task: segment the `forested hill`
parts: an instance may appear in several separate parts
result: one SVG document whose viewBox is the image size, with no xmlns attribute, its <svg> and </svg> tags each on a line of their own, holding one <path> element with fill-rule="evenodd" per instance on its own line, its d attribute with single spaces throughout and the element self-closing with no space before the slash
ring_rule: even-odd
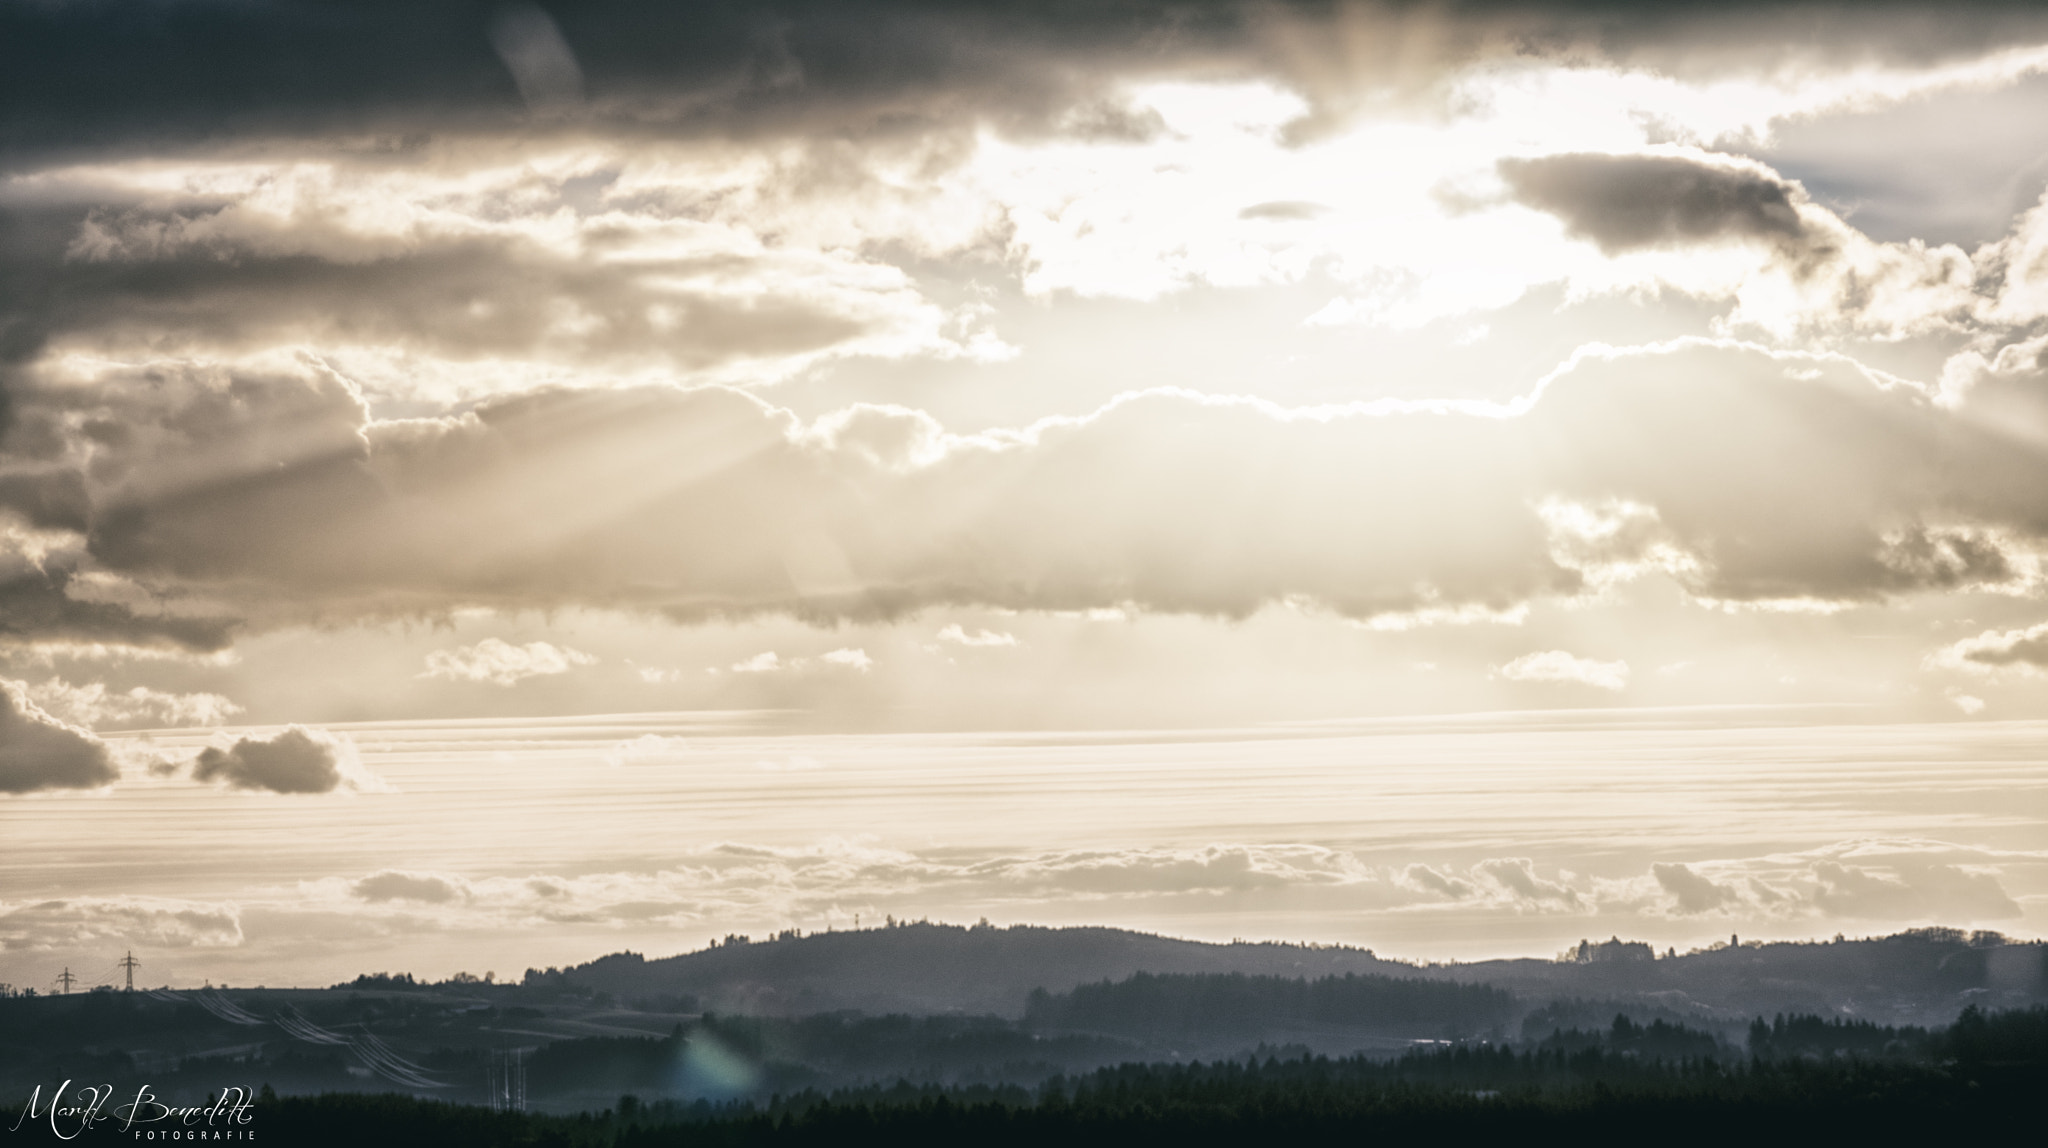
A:
<svg viewBox="0 0 2048 1148">
<path fill-rule="evenodd" d="M 1726 1017 L 1793 1012 L 1860 1017 L 1890 1024 L 1943 1025 L 1967 1005 L 2015 1009 L 2048 1001 L 2048 944 L 2014 942 L 1992 932 L 1924 927 L 1881 938 L 1808 942 L 1734 943 L 1654 959 L 1641 947 L 1589 946 L 1588 961 L 1498 960 L 1432 967 L 1420 973 L 1503 987 L 1531 1000 L 1578 996 L 1653 1001 L 1682 1012 L 1713 1012 Z"/>
<path fill-rule="evenodd" d="M 701 951 L 651 961 L 627 952 L 564 970 L 529 971 L 528 982 L 609 992 L 624 1000 L 678 995 L 718 1010 L 787 1015 L 849 1008 L 872 1012 L 1021 1014 L 1033 988 L 1061 994 L 1083 984 L 1123 980 L 1135 974 L 1214 974 L 1316 978 L 1351 973 L 1491 984 L 1534 1002 L 1573 997 L 1653 1003 L 1684 1013 L 1710 1012 L 1731 1019 L 1781 1012 L 1857 1015 L 1886 1023 L 1945 1024 L 1966 1004 L 2014 1008 L 2048 1000 L 2048 946 L 1950 929 L 1918 929 L 1886 938 L 1809 943 L 1726 944 L 1684 954 L 1653 955 L 1648 946 L 1617 942 L 1582 946 L 1572 960 L 1507 960 L 1420 966 L 1378 958 L 1368 949 L 1264 942 L 1211 944 L 1110 928 L 964 927 L 919 922 L 851 932 L 787 933 L 759 942 L 736 937 Z"/>
<path fill-rule="evenodd" d="M 1461 1039 L 1492 1032 L 1497 1040 L 1522 1013 L 1512 994 L 1487 986 L 1416 978 L 1346 975 L 1307 979 L 1236 974 L 1164 975 L 1141 973 L 1126 980 L 1082 985 L 1063 995 L 1034 991 L 1027 1006 L 1026 1025 L 1034 1029 L 1080 1031 L 1142 1039 L 1167 1039 L 1186 1044 L 1247 1044 L 1254 1040 L 1293 1041 L 1316 1031 L 1352 1036 L 1369 1033 L 1402 1038 L 1402 1045 L 1414 1039 Z"/>
<path fill-rule="evenodd" d="M 705 950 L 652 961 L 627 952 L 562 971 L 573 985 L 612 993 L 622 999 L 669 994 L 694 996 L 711 1008 L 760 1014 L 797 1014 L 850 1007 L 871 1012 L 971 1012 L 1021 1016 L 1032 989 L 1063 992 L 1082 984 L 1127 978 L 1135 973 L 1239 973 L 1297 978 L 1359 973 L 1415 975 L 1412 966 L 1378 959 L 1369 950 L 1270 943 L 1209 944 L 1110 928 L 966 927 L 919 922 L 878 929 L 782 936 L 760 942 L 737 937 Z"/>
</svg>

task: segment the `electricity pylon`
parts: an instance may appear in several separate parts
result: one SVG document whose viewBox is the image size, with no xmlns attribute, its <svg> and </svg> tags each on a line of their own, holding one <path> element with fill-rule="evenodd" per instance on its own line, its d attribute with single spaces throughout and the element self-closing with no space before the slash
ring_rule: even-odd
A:
<svg viewBox="0 0 2048 1148">
<path fill-rule="evenodd" d="M 131 949 L 127 954 L 118 964 L 125 972 L 126 980 L 125 991 L 134 992 L 134 972 L 140 963 L 133 957 Z"/>
</svg>

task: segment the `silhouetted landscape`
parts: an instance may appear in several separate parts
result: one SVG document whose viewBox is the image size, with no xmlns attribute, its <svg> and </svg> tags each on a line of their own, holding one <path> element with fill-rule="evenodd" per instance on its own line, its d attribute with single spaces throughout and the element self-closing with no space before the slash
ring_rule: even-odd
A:
<svg viewBox="0 0 2048 1148">
<path fill-rule="evenodd" d="M 1556 959 L 1410 965 L 1358 949 L 1270 943 L 1205 944 L 1113 929 L 959 926 L 917 922 L 855 932 L 728 939 L 704 950 L 652 961 L 627 952 L 498 984 L 464 974 L 436 984 L 382 971 L 325 989 L 227 988 L 14 996 L 0 1001 L 0 1090 L 18 1115 L 47 1102 L 63 1079 L 130 1097 L 145 1084 L 166 1105 L 207 1105 L 231 1087 L 262 1097 L 263 1124 L 321 1131 L 399 1124 L 436 1143 L 668 1143 L 712 1133 L 732 1143 L 836 1135 L 862 1120 L 909 1135 L 1114 1135 L 1143 1120 L 1247 1127 L 1282 1118 L 1320 1128 L 1356 1118 L 1496 1125 L 1510 1114 L 1591 1129 L 1648 1105 L 1700 1106 L 1718 1119 L 1844 1107 L 1873 1120 L 1900 1104 L 2003 1103 L 2048 1060 L 2048 945 L 1942 928 L 1812 944 L 1723 944 L 1682 954 L 1616 941 L 1578 945 Z"/>
</svg>

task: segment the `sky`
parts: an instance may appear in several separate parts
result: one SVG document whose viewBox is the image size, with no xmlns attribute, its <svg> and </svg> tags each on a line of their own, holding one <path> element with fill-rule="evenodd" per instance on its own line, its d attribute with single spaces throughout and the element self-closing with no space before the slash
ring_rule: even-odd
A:
<svg viewBox="0 0 2048 1148">
<path fill-rule="evenodd" d="M 747 2 L 558 4 L 0 1 L 0 981 L 46 989 L 63 967 L 102 981 L 132 948 L 149 983 L 325 984 L 371 970 L 481 974 L 894 918 L 1128 926 L 1189 937 L 1339 941 L 1421 959 L 1552 954 L 1590 935 L 1685 949 L 1728 937 L 1875 935 L 1924 924 L 2048 933 L 2048 15 L 2024 5 Z"/>
</svg>

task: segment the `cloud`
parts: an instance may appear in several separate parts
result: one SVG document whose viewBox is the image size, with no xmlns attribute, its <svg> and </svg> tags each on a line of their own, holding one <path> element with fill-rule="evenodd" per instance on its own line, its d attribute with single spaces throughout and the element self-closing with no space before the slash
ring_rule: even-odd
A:
<svg viewBox="0 0 2048 1148">
<path fill-rule="evenodd" d="M 125 767 L 138 768 L 155 777 L 174 777 L 184 772 L 191 763 L 190 756 L 159 746 L 150 736 L 145 736 L 125 740 L 114 749 Z"/>
<path fill-rule="evenodd" d="M 76 897 L 34 901 L 0 902 L 0 950 L 37 952 L 90 950 L 122 946 L 170 948 L 231 948 L 244 944 L 239 907 L 234 904 L 147 897 Z"/>
<path fill-rule="evenodd" d="M 35 703 L 25 683 L 0 679 L 0 793 L 18 794 L 57 788 L 95 788 L 113 783 L 120 777 L 107 745 L 89 731 L 51 716 Z"/>
<path fill-rule="evenodd" d="M 615 768 L 638 762 L 671 760 L 689 754 L 688 740 L 681 737 L 646 734 L 635 738 L 623 740 L 612 745 L 604 754 L 606 764 Z"/>
<path fill-rule="evenodd" d="M 1951 865 L 1929 864 L 1894 865 L 1885 870 L 1820 861 L 1812 868 L 1819 885 L 1811 901 L 1830 916 L 1882 920 L 1990 920 L 2019 918 L 2025 914 L 1992 875 Z"/>
<path fill-rule="evenodd" d="M 1302 201 L 1269 201 L 1248 206 L 1238 211 L 1239 218 L 1281 221 L 1303 221 L 1312 220 L 1328 213 L 1331 209 L 1327 205 Z"/>
<path fill-rule="evenodd" d="M 64 301 L 34 311 L 35 337 L 47 343 L 223 356 L 279 345 L 314 345 L 377 393 L 405 400 L 458 400 L 590 368 L 738 383 L 774 381 L 835 356 L 973 356 L 974 314 L 944 310 L 925 299 L 905 272 L 840 249 L 772 243 L 744 220 L 691 221 L 654 208 L 628 222 L 609 212 L 587 218 L 542 213 L 505 220 L 503 197 L 529 198 L 529 189 L 514 185 L 477 198 L 470 218 L 456 204 L 421 216 L 410 201 L 421 189 L 352 173 L 224 172 L 221 180 L 261 189 L 279 182 L 298 184 L 288 202 L 86 213 L 71 251 L 40 271 L 41 289 Z M 561 172 L 556 187 L 565 190 L 576 177 Z"/>
<path fill-rule="evenodd" d="M 111 599 L 94 592 L 99 588 L 88 576 L 93 561 L 82 539 L 61 533 L 27 536 L 0 524 L 0 633 L 14 640 L 77 647 L 113 646 L 163 652 L 211 653 L 223 650 L 229 643 L 234 623 L 219 610 L 193 614 L 175 593 L 167 596 L 185 609 L 166 609 L 164 602 Z"/>
<path fill-rule="evenodd" d="M 1430 866 L 1418 863 L 1409 866 L 1400 874 L 1402 883 L 1428 895 L 1454 900 L 1462 900 L 1476 894 L 1477 889 L 1469 882 L 1446 874 Z"/>
<path fill-rule="evenodd" d="M 225 748 L 216 746 L 203 749 L 193 762 L 192 777 L 201 782 L 221 781 L 232 788 L 262 790 L 285 794 L 327 793 L 339 788 L 344 782 L 338 742 L 330 736 L 295 725 L 269 739 L 242 738 Z"/>
<path fill-rule="evenodd" d="M 1328 591 L 1350 611 L 1411 603 L 1419 582 L 1446 596 L 1517 596 L 1572 577 L 1551 563 L 1515 491 L 1486 491 L 1467 517 L 1499 527 L 1433 557 L 1423 537 L 1400 529 L 1409 511 L 1337 499 L 1321 485 L 1358 431 L 1373 440 L 1394 429 L 1375 420 L 1317 426 L 1164 394 L 1133 400 L 1082 422 L 1048 426 L 1030 440 L 959 443 L 939 462 L 904 476 L 864 469 L 862 461 L 811 445 L 787 413 L 731 391 L 651 389 L 614 392 L 546 391 L 490 403 L 465 418 L 361 427 L 360 415 L 345 415 L 335 428 L 371 444 L 248 469 L 197 488 L 170 480 L 183 455 L 135 457 L 114 510 L 102 515 L 91 546 L 105 564 L 145 581 L 234 573 L 245 592 L 269 584 L 285 608 L 307 590 L 343 609 L 352 597 L 389 607 L 449 601 L 637 603 L 685 616 L 784 610 L 816 618 L 891 614 L 950 599 L 1016 607 L 1082 608 L 1132 605 L 1240 614 L 1290 592 Z M 1129 480 L 1116 455 L 1155 450 L 1197 492 L 1290 446 L 1298 459 L 1265 483 L 1271 498 L 1300 497 L 1294 513 L 1278 521 L 1245 504 L 1236 523 L 1190 517 L 1191 504 L 1103 504 L 1093 493 Z M 1200 547 L 1230 528 L 1270 536 L 1286 522 L 1300 529 L 1214 562 L 1184 563 L 1157 549 Z M 1301 567 L 1344 518 L 1389 537 Z M 604 546 L 563 547 L 576 521 L 602 525 Z M 1411 460 L 1432 471 L 1420 444 L 1378 452 L 1390 469 Z M 1150 415 L 1185 412 L 1177 444 Z M 260 413 L 264 390 L 252 388 L 248 409 Z M 480 465 L 497 475 L 487 486 L 473 481 Z M 1457 427 L 1494 438 L 1492 423 Z M 209 417 L 203 402 L 184 425 Z M 327 434 L 316 421 L 296 434 Z"/>
<path fill-rule="evenodd" d="M 1526 858 L 1498 858 L 1480 862 L 1471 869 L 1475 876 L 1484 879 L 1516 901 L 1534 904 L 1551 903 L 1578 908 L 1581 903 L 1580 893 L 1563 882 L 1546 880 L 1537 875 L 1533 860 Z"/>
<path fill-rule="evenodd" d="M 949 624 L 937 633 L 938 640 L 950 642 L 969 647 L 997 647 L 1016 646 L 1018 642 L 1014 635 L 1004 632 L 994 632 L 984 629 L 978 630 L 971 634 L 964 631 L 960 624 Z"/>
<path fill-rule="evenodd" d="M 837 666 L 865 673 L 875 665 L 874 660 L 861 648 L 841 648 L 819 655 L 817 660 L 828 665 Z"/>
<path fill-rule="evenodd" d="M 349 888 L 355 897 L 371 902 L 408 901 L 430 904 L 442 904 L 460 899 L 466 895 L 466 884 L 458 879 L 432 874 L 420 874 L 394 870 L 382 870 L 354 882 Z"/>
<path fill-rule="evenodd" d="M 1214 846 L 1195 849 L 1076 850 L 982 862 L 965 876 L 1023 890 L 1062 891 L 1095 896 L 1153 893 L 1232 893 L 1283 888 L 1378 881 L 1378 876 L 1343 852 L 1307 846 Z"/>
<path fill-rule="evenodd" d="M 1497 676 L 1515 681 L 1582 684 L 1618 692 L 1626 687 L 1630 673 L 1628 665 L 1622 661 L 1604 662 L 1577 657 L 1561 650 L 1552 650 L 1524 655 L 1496 668 L 1494 672 Z"/>
<path fill-rule="evenodd" d="M 1976 636 L 1960 640 L 1930 655 L 1927 661 L 1930 667 L 1965 670 L 1983 673 L 2009 668 L 2035 674 L 2048 668 L 2048 622 L 2030 627 L 2003 631 L 1987 630 Z"/>
<path fill-rule="evenodd" d="M 544 641 L 536 641 L 517 647 L 496 638 L 486 638 L 472 646 L 431 652 L 426 657 L 427 670 L 419 676 L 454 681 L 486 682 L 507 687 L 529 677 L 565 674 L 578 666 L 594 664 L 596 660 L 593 656 L 565 647 L 558 648 Z"/>
<path fill-rule="evenodd" d="M 1760 240 L 1795 248 L 1811 239 L 1796 207 L 1806 198 L 1800 189 L 1759 164 L 1735 158 L 1646 154 L 1560 154 L 1499 160 L 1499 171 L 1518 201 L 1560 217 L 1572 234 L 1590 239 L 1610 255 L 1637 248 L 1691 244 L 1723 239 Z"/>
<path fill-rule="evenodd" d="M 1725 904 L 1739 900 L 1739 895 L 1735 890 L 1718 884 L 1695 873 L 1685 865 L 1674 863 L 1657 863 L 1652 865 L 1652 872 L 1658 884 L 1675 898 L 1679 912 L 1686 914 L 1703 913 Z"/>
<path fill-rule="evenodd" d="M 1996 310 L 1980 286 L 1998 281 L 1992 250 L 1981 253 L 1985 266 L 1955 246 L 1873 242 L 1837 215 L 1810 202 L 1802 188 L 1755 161 L 1694 149 L 1662 149 L 1652 152 L 1559 154 L 1501 159 L 1496 167 L 1515 201 L 1558 217 L 1569 235 L 1592 241 L 1611 261 L 1570 273 L 1571 290 L 1582 293 L 1651 288 L 1735 301 L 1726 326 L 1760 328 L 1782 338 L 1803 331 L 1854 331 L 1886 337 L 1975 329 Z M 1748 259 L 1664 258 L 1653 253 L 1722 248 L 1745 245 L 1754 252 Z"/>
<path fill-rule="evenodd" d="M 178 727 L 220 725 L 242 709 L 224 695 L 208 693 L 177 694 L 135 685 L 126 691 L 112 691 L 103 683 L 72 684 L 55 677 L 27 687 L 28 695 L 47 711 L 81 727 L 96 728 L 108 725 L 132 725 L 146 722 Z"/>
<path fill-rule="evenodd" d="M 727 667 L 731 673 L 764 675 L 790 671 L 803 671 L 816 666 L 853 670 L 864 674 L 874 667 L 874 660 L 861 648 L 841 648 L 812 657 L 795 657 L 785 661 L 774 651 L 765 651 Z"/>
<path fill-rule="evenodd" d="M 1608 903 L 1654 911 L 1657 900 L 1677 914 L 1784 920 L 1851 919 L 1892 924 L 2002 920 L 2020 916 L 2021 910 L 2000 881 L 2002 876 L 2039 866 L 2048 858 L 2038 853 L 2000 852 L 1923 839 L 1868 838 L 1838 842 L 1803 852 L 1682 864 L 1654 863 L 1642 893 L 1660 893 L 1647 899 L 1629 892 L 1624 881 L 1605 892 Z"/>
</svg>

